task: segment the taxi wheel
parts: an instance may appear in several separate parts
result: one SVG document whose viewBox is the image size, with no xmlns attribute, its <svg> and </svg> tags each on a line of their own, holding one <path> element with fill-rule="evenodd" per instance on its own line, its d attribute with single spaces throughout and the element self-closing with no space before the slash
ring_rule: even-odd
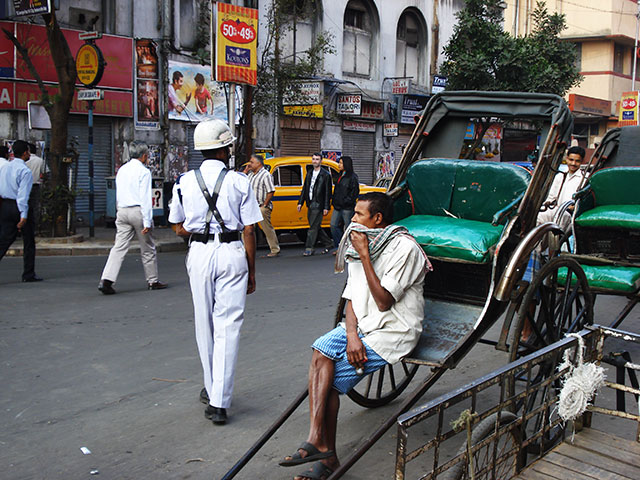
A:
<svg viewBox="0 0 640 480">
<path fill-rule="evenodd" d="M 409 364 L 402 361 L 393 365 L 388 365 L 381 369 L 363 378 L 358 385 L 347 394 L 351 400 L 361 406 L 368 408 L 376 408 L 386 405 L 399 396 L 407 387 L 417 372 L 419 365 L 415 364 Z M 346 304 L 346 299 L 340 298 L 334 321 L 334 327 L 344 320 Z"/>
</svg>

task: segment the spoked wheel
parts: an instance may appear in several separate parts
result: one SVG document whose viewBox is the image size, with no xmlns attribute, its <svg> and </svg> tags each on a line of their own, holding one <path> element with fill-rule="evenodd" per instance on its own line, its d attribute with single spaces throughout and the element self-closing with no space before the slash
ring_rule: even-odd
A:
<svg viewBox="0 0 640 480">
<path fill-rule="evenodd" d="M 418 364 L 408 364 L 402 361 L 394 365 L 389 365 L 369 375 L 365 378 L 353 389 L 347 394 L 352 400 L 363 407 L 374 408 L 384 406 L 396 398 L 403 392 L 417 372 L 418 368 Z M 334 326 L 343 321 L 345 316 L 346 300 L 341 298 L 337 308 L 335 319 Z"/>
<path fill-rule="evenodd" d="M 529 286 L 523 299 L 510 343 L 510 360 L 514 361 L 562 339 L 568 333 L 580 331 L 584 326 L 593 323 L 593 310 L 592 299 L 585 274 L 577 261 L 567 257 L 555 257 L 540 269 Z M 516 395 L 528 387 L 532 387 L 542 382 L 552 374 L 559 358 L 538 364 L 531 372 L 524 371 L 514 376 L 507 384 L 509 396 Z M 516 403 L 515 410 L 522 414 L 521 408 L 525 408 L 526 412 L 533 412 L 554 394 L 560 386 L 554 383 L 544 388 L 535 390 L 527 397 Z M 538 432 L 544 420 L 544 409 L 538 414 L 532 417 L 524 423 L 524 433 Z M 559 437 L 559 431 L 548 431 L 543 439 L 545 446 L 552 446 Z"/>
<path fill-rule="evenodd" d="M 445 476 L 446 480 L 465 480 L 473 478 L 478 480 L 489 479 L 505 479 L 514 477 L 522 464 L 517 455 L 509 455 L 509 452 L 516 451 L 521 439 L 519 426 L 515 425 L 498 438 L 488 442 L 473 452 L 473 468 L 474 476 L 470 475 L 470 465 L 468 461 L 461 461 L 448 471 Z M 495 433 L 497 414 L 493 414 L 482 421 L 472 429 L 471 444 L 472 448 Z M 499 428 L 513 422 L 518 418 L 511 412 L 502 411 L 500 417 Z M 466 438 L 456 455 L 463 455 L 467 450 L 467 443 Z"/>
</svg>

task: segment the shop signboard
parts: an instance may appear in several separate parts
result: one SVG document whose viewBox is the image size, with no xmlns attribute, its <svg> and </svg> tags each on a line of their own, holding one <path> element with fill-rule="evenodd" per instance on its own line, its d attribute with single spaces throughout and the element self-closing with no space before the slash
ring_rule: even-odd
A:
<svg viewBox="0 0 640 480">
<path fill-rule="evenodd" d="M 302 117 L 319 118 L 323 118 L 323 104 L 318 104 L 316 105 L 285 105 L 283 108 L 284 114 L 290 116 Z"/>
<path fill-rule="evenodd" d="M 351 115 L 358 116 L 361 114 L 362 102 L 362 95 L 356 94 L 344 94 L 338 95 L 337 104 L 337 113 L 340 115 Z"/>
<path fill-rule="evenodd" d="M 634 126 L 638 125 L 638 91 L 634 91 L 630 92 L 623 92 L 620 104 L 619 126 Z"/>
<path fill-rule="evenodd" d="M 14 109 L 14 82 L 0 81 L 0 110 L 9 110 Z"/>
<path fill-rule="evenodd" d="M 14 8 L 16 16 L 29 16 L 45 14 L 51 13 L 51 0 L 13 0 Z"/>
<path fill-rule="evenodd" d="M 211 49 L 214 56 L 212 63 L 215 67 L 215 79 L 219 82 L 226 82 L 246 84 L 255 86 L 257 82 L 257 48 L 258 10 L 220 2 L 213 2 L 212 26 L 215 25 L 215 42 L 211 43 L 216 47 Z"/>
<path fill-rule="evenodd" d="M 569 94 L 569 107 L 571 111 L 576 112 L 607 117 L 611 116 L 611 103 L 610 101 L 574 94 Z"/>
<path fill-rule="evenodd" d="M 343 122 L 343 130 L 352 131 L 372 133 L 375 133 L 376 127 L 376 123 L 356 120 L 345 119 Z"/>
<path fill-rule="evenodd" d="M 414 124 L 415 122 L 414 117 L 422 112 L 428 103 L 429 97 L 421 95 L 405 95 L 403 99 L 401 114 L 401 123 L 406 124 Z"/>
<path fill-rule="evenodd" d="M 398 136 L 398 123 L 384 123 L 383 126 L 383 136 L 388 137 L 393 137 Z"/>
<path fill-rule="evenodd" d="M 2 33 L 0 36 L 0 78 L 14 78 L 15 54 L 15 49 L 13 44 L 3 32 L 5 29 L 13 33 L 15 29 L 15 24 L 12 22 L 0 22 L 0 29 L 2 29 Z"/>
<path fill-rule="evenodd" d="M 434 94 L 439 93 L 445 90 L 447 82 L 447 77 L 438 75 L 434 75 L 431 93 Z"/>
<path fill-rule="evenodd" d="M 375 120 L 384 120 L 384 103 L 379 102 L 375 102 L 363 101 L 360 116 L 361 118 Z"/>
<path fill-rule="evenodd" d="M 401 79 L 394 79 L 392 83 L 392 94 L 396 95 L 405 94 L 409 94 L 410 78 L 403 78 Z"/>
<path fill-rule="evenodd" d="M 296 82 L 295 86 L 291 86 L 283 95 L 283 105 L 313 105 L 322 103 L 323 83 L 321 82 Z"/>
<path fill-rule="evenodd" d="M 124 91 L 104 90 L 104 100 L 96 103 L 93 110 L 94 115 L 98 115 L 122 117 L 133 117 L 132 93 Z M 13 109 L 27 111 L 29 102 L 37 102 L 41 100 L 41 94 L 37 85 L 33 83 L 14 82 L 15 93 Z M 77 99 L 78 90 L 76 90 L 70 111 L 72 113 L 86 114 L 88 110 L 86 102 Z M 48 93 L 52 96 L 58 93 L 58 89 L 54 86 L 47 86 Z"/>
<path fill-rule="evenodd" d="M 133 86 L 133 67 L 132 63 L 133 49 L 133 42 L 131 38 L 108 35 L 104 35 L 96 43 L 100 48 L 105 61 L 108 66 L 105 70 L 100 82 L 100 88 L 114 88 L 132 90 Z M 18 40 L 30 53 L 31 60 L 43 82 L 58 83 L 57 73 L 53 64 L 45 27 L 39 25 L 16 23 L 16 36 Z M 61 29 L 68 43 L 72 54 L 75 59 L 78 51 L 86 43 L 78 38 L 78 30 Z M 15 79 L 35 80 L 29 71 L 26 64 L 20 55 L 16 55 Z"/>
</svg>

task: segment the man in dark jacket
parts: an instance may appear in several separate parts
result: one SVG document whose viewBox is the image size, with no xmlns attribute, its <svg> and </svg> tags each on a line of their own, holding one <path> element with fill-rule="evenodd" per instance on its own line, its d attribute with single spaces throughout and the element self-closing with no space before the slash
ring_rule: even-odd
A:
<svg viewBox="0 0 640 480">
<path fill-rule="evenodd" d="M 359 181 L 357 176 L 354 172 L 352 158 L 348 156 L 344 156 L 340 158 L 339 166 L 341 173 L 336 182 L 333 194 L 333 211 L 331 219 L 331 230 L 334 243 L 334 249 L 337 249 L 344 231 L 349 225 L 354 214 L 354 210 L 357 199 L 359 195 Z"/>
<path fill-rule="evenodd" d="M 321 253 L 328 253 L 333 243 L 326 233 L 321 229 L 322 218 L 328 214 L 331 206 L 332 186 L 331 176 L 326 170 L 321 167 L 322 158 L 319 153 L 312 154 L 312 170 L 307 173 L 298 203 L 297 210 L 301 211 L 302 205 L 306 203 L 308 210 L 307 214 L 309 225 L 305 247 L 304 256 L 311 256 L 314 252 L 314 246 L 319 235 L 320 240 L 324 247 Z"/>
</svg>

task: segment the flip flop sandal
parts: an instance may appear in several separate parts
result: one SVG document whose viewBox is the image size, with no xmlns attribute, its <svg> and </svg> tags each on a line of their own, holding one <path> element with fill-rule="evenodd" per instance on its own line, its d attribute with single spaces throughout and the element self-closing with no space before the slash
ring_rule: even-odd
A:
<svg viewBox="0 0 640 480">
<path fill-rule="evenodd" d="M 304 471 L 297 474 L 298 477 L 302 477 L 314 480 L 325 480 L 330 477 L 334 470 L 329 467 L 321 462 L 316 462 L 308 469 Z"/>
<path fill-rule="evenodd" d="M 287 458 L 280 461 L 278 465 L 287 467 L 291 466 L 295 466 L 317 460 L 328 458 L 334 456 L 334 452 L 330 450 L 325 452 L 321 452 L 313 445 L 307 442 L 303 442 L 298 448 L 299 449 L 287 459 Z M 303 458 L 298 450 L 302 450 L 306 451 L 307 455 Z"/>
</svg>

